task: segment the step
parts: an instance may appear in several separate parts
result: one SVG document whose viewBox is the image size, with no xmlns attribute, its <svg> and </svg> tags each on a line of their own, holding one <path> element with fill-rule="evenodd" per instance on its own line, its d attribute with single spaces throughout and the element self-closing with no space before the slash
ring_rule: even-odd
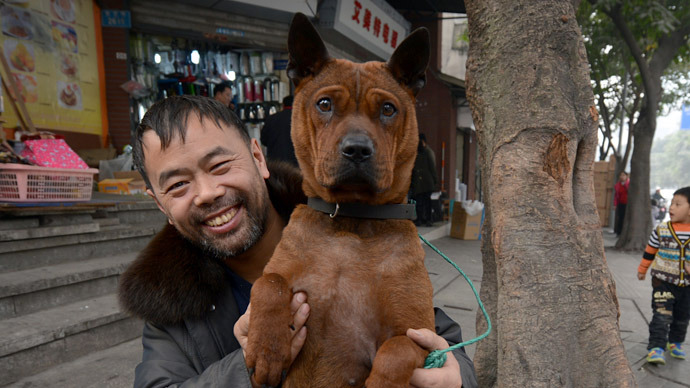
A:
<svg viewBox="0 0 690 388">
<path fill-rule="evenodd" d="M 154 235 L 164 227 L 164 222 L 155 224 L 131 225 L 117 225 L 100 228 L 98 232 L 32 240 L 25 240 L 5 242 L 0 243 L 0 273 L 27 269 L 108 256 L 108 255 L 139 251 L 145 247 Z"/>
<path fill-rule="evenodd" d="M 91 223 L 55 226 L 35 227 L 22 229 L 4 230 L 0 230 L 0 242 L 11 241 L 27 240 L 52 237 L 59 237 L 71 235 L 96 232 L 100 230 L 100 224 L 95 222 L 89 222 Z"/>
<path fill-rule="evenodd" d="M 105 296 L 90 299 L 10 319 L 0 320 L 0 331 L 3 335 L 0 339 L 0 386 L 11 383 L 23 377 L 32 375 L 64 362 L 70 361 L 95 351 L 105 349 L 140 336 L 144 322 L 130 317 L 120 311 L 115 294 L 110 294 Z"/>
<path fill-rule="evenodd" d="M 81 299 L 86 295 L 93 297 L 116 292 L 119 276 L 136 257 L 137 251 L 114 256 L 37 268 L 0 274 L 0 319 L 6 319 L 35 312 L 44 309 L 75 302 Z"/>
<path fill-rule="evenodd" d="M 6 387 L 11 388 L 46 387 L 57 388 L 100 388 L 104 387 L 119 388 L 131 388 L 134 380 L 134 374 L 135 368 L 141 360 L 142 354 L 141 338 L 137 338 L 112 347 L 92 353 L 69 362 L 58 365 L 40 373 L 26 377 Z"/>
</svg>

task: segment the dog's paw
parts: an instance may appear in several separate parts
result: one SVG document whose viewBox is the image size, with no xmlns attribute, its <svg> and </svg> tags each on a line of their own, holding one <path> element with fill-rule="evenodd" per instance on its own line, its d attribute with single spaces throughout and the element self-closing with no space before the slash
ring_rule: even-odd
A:
<svg viewBox="0 0 690 388">
<path fill-rule="evenodd" d="M 272 387 L 277 387 L 285 377 L 291 362 L 291 330 L 286 326 L 285 330 L 276 331 L 270 334 L 266 333 L 260 338 L 255 338 L 249 337 L 246 352 L 246 364 L 251 373 L 253 371 L 254 380 L 257 384 Z"/>
</svg>

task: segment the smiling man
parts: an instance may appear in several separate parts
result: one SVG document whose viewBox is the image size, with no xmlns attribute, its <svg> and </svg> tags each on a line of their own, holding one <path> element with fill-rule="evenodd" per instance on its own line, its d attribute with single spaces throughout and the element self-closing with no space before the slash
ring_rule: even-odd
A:
<svg viewBox="0 0 690 388">
<path fill-rule="evenodd" d="M 244 361 L 243 348 L 246 344 L 249 316 L 249 299 L 252 283 L 260 277 L 278 242 L 290 215 L 297 203 L 305 202 L 298 171 L 289 165 L 270 165 L 270 171 L 257 140 L 249 138 L 242 122 L 220 102 L 201 96 L 175 96 L 158 102 L 151 107 L 133 135 L 134 160 L 147 184 L 147 191 L 170 222 L 149 244 L 121 277 L 119 296 L 124 310 L 146 321 L 143 333 L 143 357 L 135 372 L 135 387 L 201 386 L 216 387 L 252 387 L 252 379 Z M 444 366 L 433 370 L 416 369 L 412 386 L 458 387 L 464 382 L 466 387 L 477 386 L 472 362 L 462 349 L 451 353 Z M 410 337 L 422 346 L 431 349 L 440 349 L 462 341 L 460 327 L 440 310 L 436 310 L 436 334 L 428 330 L 411 331 Z M 299 354 L 308 333 L 305 323 L 309 315 L 307 295 L 296 292 L 291 303 L 293 318 L 292 360 Z"/>
</svg>

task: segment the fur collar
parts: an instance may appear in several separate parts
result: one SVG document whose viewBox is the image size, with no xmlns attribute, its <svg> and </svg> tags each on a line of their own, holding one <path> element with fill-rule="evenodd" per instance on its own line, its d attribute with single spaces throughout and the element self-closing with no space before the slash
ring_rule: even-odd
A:
<svg viewBox="0 0 690 388">
<path fill-rule="evenodd" d="M 228 285 L 222 261 L 205 257 L 199 248 L 182 237 L 174 227 L 167 224 L 140 253 L 137 258 L 120 277 L 119 294 L 120 305 L 129 314 L 158 325 L 168 325 L 180 323 L 185 319 L 194 319 L 202 317 L 217 300 L 221 293 Z M 297 203 L 307 203 L 301 188 L 302 178 L 298 170 L 286 163 L 268 163 L 271 176 L 266 181 L 271 201 L 277 211 L 286 222 Z"/>
</svg>

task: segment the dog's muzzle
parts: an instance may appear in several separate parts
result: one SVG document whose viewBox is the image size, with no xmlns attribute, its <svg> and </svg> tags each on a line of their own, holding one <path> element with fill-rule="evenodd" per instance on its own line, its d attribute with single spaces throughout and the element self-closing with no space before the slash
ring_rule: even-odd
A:
<svg viewBox="0 0 690 388">
<path fill-rule="evenodd" d="M 343 157 L 351 162 L 358 164 L 368 161 L 374 154 L 374 146 L 370 137 L 364 134 L 348 134 L 341 140 L 339 148 L 340 152 Z"/>
<path fill-rule="evenodd" d="M 347 186 L 351 185 L 358 186 L 369 186 L 375 189 L 377 177 L 374 161 L 375 151 L 374 144 L 370 137 L 363 133 L 354 133 L 346 135 L 340 142 L 339 149 L 341 159 L 338 169 L 338 176 L 336 185 L 341 186 Z"/>
</svg>

